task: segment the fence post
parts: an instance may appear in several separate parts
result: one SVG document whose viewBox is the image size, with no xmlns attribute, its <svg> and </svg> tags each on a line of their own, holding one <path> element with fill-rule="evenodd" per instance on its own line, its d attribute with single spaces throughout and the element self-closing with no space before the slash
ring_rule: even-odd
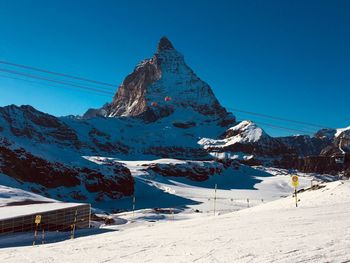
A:
<svg viewBox="0 0 350 263">
<path fill-rule="evenodd" d="M 37 234 L 38 224 L 36 224 L 34 234 L 33 244 L 32 242 L 33 246 L 35 246 L 36 238 L 37 238 Z"/>
<path fill-rule="evenodd" d="M 45 242 L 45 236 L 44 227 L 42 230 L 42 244 L 46 243 Z"/>
<path fill-rule="evenodd" d="M 72 225 L 71 226 L 71 239 L 74 239 L 75 230 L 76 226 L 77 218 L 77 212 L 78 212 L 76 209 L 75 214 L 74 221 Z"/>
</svg>

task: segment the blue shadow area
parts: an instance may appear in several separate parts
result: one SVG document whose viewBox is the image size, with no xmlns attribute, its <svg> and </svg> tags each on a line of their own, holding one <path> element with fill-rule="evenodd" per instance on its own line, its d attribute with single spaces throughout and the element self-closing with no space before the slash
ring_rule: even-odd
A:
<svg viewBox="0 0 350 263">
<path fill-rule="evenodd" d="M 184 184 L 189 186 L 206 188 L 213 189 L 217 183 L 218 189 L 227 190 L 235 189 L 238 190 L 257 190 L 254 186 L 262 181 L 261 177 L 269 177 L 274 176 L 268 173 L 263 171 L 257 170 L 248 166 L 240 166 L 240 168 L 236 170 L 237 169 L 230 168 L 224 171 L 222 174 L 210 176 L 208 180 L 202 182 L 194 181 L 184 177 L 169 177 L 157 176 L 151 180 L 161 183 L 165 183 L 171 185 L 176 185 L 177 183 Z"/>
<path fill-rule="evenodd" d="M 150 181 L 146 179 L 142 178 L 135 177 L 135 191 L 136 205 L 135 209 L 158 208 L 180 207 L 184 207 L 191 205 L 199 204 L 199 202 L 172 194 L 166 192 L 158 188 L 154 184 L 154 180 Z M 118 209 L 132 211 L 132 197 L 127 198 L 123 198 L 119 200 L 103 203 L 105 204 L 97 204 L 98 208 L 108 210 L 113 208 Z"/>
<path fill-rule="evenodd" d="M 16 247 L 31 246 L 33 245 L 34 236 L 34 232 L 27 232 L 23 233 L 16 233 L 4 235 L 0 235 L 0 248 Z M 41 245 L 44 240 L 44 243 L 44 244 L 48 244 L 60 242 L 69 240 L 71 237 L 71 232 L 46 232 L 43 240 L 42 233 L 38 233 L 36 240 L 36 245 Z M 116 231 L 109 229 L 89 228 L 91 229 L 80 229 L 75 232 L 74 238 L 78 238 L 88 236 L 96 235 Z"/>
</svg>

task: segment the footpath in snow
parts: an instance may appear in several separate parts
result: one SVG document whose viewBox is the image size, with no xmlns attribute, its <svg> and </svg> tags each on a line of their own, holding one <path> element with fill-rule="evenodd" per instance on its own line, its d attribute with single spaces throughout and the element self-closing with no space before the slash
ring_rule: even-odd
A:
<svg viewBox="0 0 350 263">
<path fill-rule="evenodd" d="M 210 216 L 180 221 L 164 222 L 153 225 L 144 225 L 121 231 L 110 232 L 94 236 L 90 236 L 64 242 L 31 247 L 6 248 L 0 250 L 0 262 L 318 262 L 350 262 L 350 181 L 338 181 L 326 184 L 324 188 L 312 191 L 307 191 L 299 194 L 300 201 L 297 209 L 291 196 L 251 208 L 218 216 Z"/>
</svg>

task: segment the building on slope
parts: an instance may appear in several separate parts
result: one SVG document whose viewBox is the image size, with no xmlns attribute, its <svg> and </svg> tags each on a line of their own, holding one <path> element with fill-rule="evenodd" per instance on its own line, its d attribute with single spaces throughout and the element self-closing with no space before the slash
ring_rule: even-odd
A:
<svg viewBox="0 0 350 263">
<path fill-rule="evenodd" d="M 70 231 L 73 225 L 75 229 L 90 228 L 91 209 L 90 204 L 76 203 L 68 203 L 54 202 L 52 203 L 45 203 L 25 205 L 20 205 L 22 206 L 15 205 L 0 207 L 0 235 L 18 232 L 26 232 L 35 231 L 35 229 L 42 231 Z M 38 215 L 40 219 L 36 225 L 36 219 Z"/>
</svg>

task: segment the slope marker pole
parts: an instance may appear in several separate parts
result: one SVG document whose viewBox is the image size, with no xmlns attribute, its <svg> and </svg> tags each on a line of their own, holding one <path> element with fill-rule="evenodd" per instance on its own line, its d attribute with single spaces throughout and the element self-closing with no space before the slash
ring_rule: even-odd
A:
<svg viewBox="0 0 350 263">
<path fill-rule="evenodd" d="M 214 200 L 214 217 L 216 213 L 216 202 L 217 196 L 216 198 L 217 190 L 217 184 L 215 184 Z"/>
<path fill-rule="evenodd" d="M 132 211 L 133 209 L 132 217 L 132 221 L 134 221 L 134 220 L 135 214 L 134 216 L 135 211 L 135 207 L 136 199 L 134 194 L 133 196 L 133 200 Z"/>
<path fill-rule="evenodd" d="M 41 222 L 42 216 L 40 215 L 36 215 L 35 218 L 34 222 L 35 224 L 35 228 L 34 237 L 32 245 L 35 246 L 36 240 L 37 238 L 38 226 Z"/>
</svg>

